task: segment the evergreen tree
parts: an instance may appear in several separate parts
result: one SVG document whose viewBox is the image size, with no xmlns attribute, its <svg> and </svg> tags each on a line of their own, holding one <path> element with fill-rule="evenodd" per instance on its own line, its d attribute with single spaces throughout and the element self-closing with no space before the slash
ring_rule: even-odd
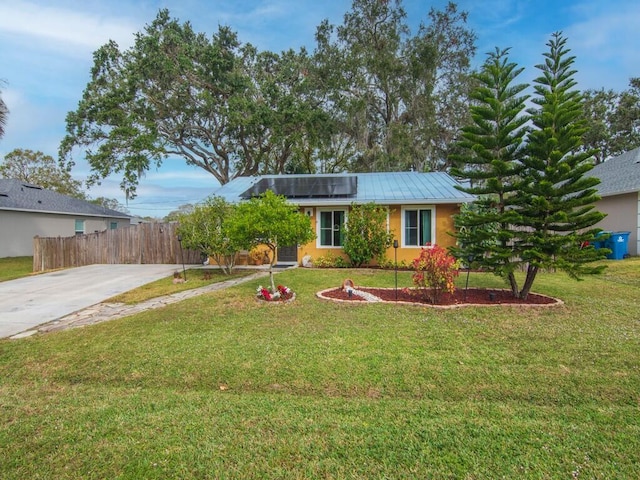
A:
<svg viewBox="0 0 640 480">
<path fill-rule="evenodd" d="M 533 102 L 536 106 L 528 110 L 533 126 L 528 138 L 527 155 L 522 161 L 525 168 L 517 207 L 520 217 L 518 225 L 521 231 L 516 246 L 521 259 L 527 265 L 525 282 L 519 296 L 525 300 L 540 268 L 557 268 L 577 279 L 580 274 L 598 271 L 593 267 L 589 268 L 586 264 L 602 257 L 604 251 L 582 246 L 594 238 L 596 230 L 590 228 L 605 216 L 593 208 L 599 198 L 595 187 L 600 181 L 587 175 L 593 167 L 594 150 L 580 151 L 585 127 L 582 115 L 583 101 L 581 93 L 574 88 L 576 84 L 573 66 L 575 58 L 566 47 L 566 40 L 561 33 L 554 33 L 548 44 L 549 52 L 545 53 L 545 62 L 535 67 L 543 73 L 535 79 Z"/>
<path fill-rule="evenodd" d="M 517 296 L 518 288 L 514 273 L 520 262 L 512 247 L 518 233 L 513 224 L 517 217 L 513 208 L 517 198 L 520 176 L 522 172 L 523 142 L 526 132 L 525 100 L 529 97 L 521 93 L 527 88 L 527 84 L 513 84 L 517 77 L 524 70 L 508 60 L 508 50 L 497 50 L 489 54 L 480 72 L 473 76 L 477 84 L 471 95 L 473 104 L 470 110 L 473 123 L 463 129 L 462 140 L 457 144 L 462 153 L 451 157 L 461 167 L 452 169 L 453 174 L 468 180 L 470 187 L 461 189 L 480 198 L 473 207 L 465 209 L 455 219 L 458 230 L 458 247 L 453 249 L 454 255 L 469 263 L 475 263 L 503 278 L 510 284 L 513 294 Z"/>
<path fill-rule="evenodd" d="M 455 255 L 466 260 L 473 259 L 475 263 L 505 279 L 509 284 L 514 296 L 526 299 L 540 268 L 560 269 L 577 279 L 581 274 L 599 271 L 601 267 L 588 267 L 588 263 L 603 257 L 605 252 L 587 245 L 599 230 L 591 228 L 605 216 L 593 208 L 598 198 L 595 188 L 599 181 L 587 175 L 593 164 L 594 150 L 581 150 L 584 131 L 583 99 L 579 91 L 574 90 L 573 69 L 574 57 L 567 57 L 566 40 L 557 32 L 548 44 L 550 48 L 544 64 L 536 66 L 543 74 L 535 80 L 533 102 L 535 106 L 523 114 L 526 97 L 521 94 L 527 85 L 511 85 L 521 70 L 507 60 L 507 51 L 497 51 L 490 55 L 476 78 L 478 84 L 473 94 L 475 103 L 471 109 L 473 124 L 465 128 L 458 146 L 461 152 L 454 160 L 461 166 L 452 173 L 469 180 L 471 186 L 462 190 L 478 195 L 479 199 L 473 208 L 466 209 L 455 219 L 459 228 L 457 248 L 453 249 Z M 521 290 L 514 273 L 521 268 L 527 271 Z"/>
</svg>

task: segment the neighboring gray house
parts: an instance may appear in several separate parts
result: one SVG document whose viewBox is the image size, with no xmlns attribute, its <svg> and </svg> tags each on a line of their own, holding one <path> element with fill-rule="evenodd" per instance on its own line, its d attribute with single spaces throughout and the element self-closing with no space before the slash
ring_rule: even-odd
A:
<svg viewBox="0 0 640 480">
<path fill-rule="evenodd" d="M 595 166 L 589 174 L 600 179 L 601 183 L 597 187 L 601 199 L 596 205 L 596 209 L 608 215 L 597 226 L 608 231 L 626 231 L 630 232 L 628 243 L 629 254 L 635 256 L 640 253 L 640 147 L 630 151 Z"/>
<path fill-rule="evenodd" d="M 68 237 L 78 234 L 90 233 L 112 229 L 127 227 L 130 225 L 130 216 L 86 201 L 67 196 L 18 180 L 0 179 L 0 257 L 28 256 L 33 255 L 33 237 Z"/>
</svg>

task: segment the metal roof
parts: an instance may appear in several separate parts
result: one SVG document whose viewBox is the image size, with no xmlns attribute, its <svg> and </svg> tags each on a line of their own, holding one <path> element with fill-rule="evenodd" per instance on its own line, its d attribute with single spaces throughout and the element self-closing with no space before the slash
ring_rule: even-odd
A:
<svg viewBox="0 0 640 480">
<path fill-rule="evenodd" d="M 587 175 L 599 178 L 602 182 L 596 186 L 601 197 L 631 193 L 640 191 L 640 147 L 596 165 Z"/>
<path fill-rule="evenodd" d="M 306 179 L 315 177 L 326 178 L 355 177 L 357 181 L 357 191 L 355 195 L 348 198 L 314 198 L 311 192 L 308 197 L 289 198 L 291 202 L 303 206 L 343 205 L 353 203 L 363 204 L 371 202 L 388 205 L 411 204 L 442 204 L 471 202 L 476 198 L 472 195 L 460 191 L 455 187 L 461 185 L 446 173 L 438 172 L 421 173 L 417 172 L 382 172 L 378 173 L 351 173 L 307 175 L 270 175 L 250 177 L 238 177 L 214 191 L 214 195 L 219 196 L 230 202 L 237 202 L 241 200 L 244 193 L 251 189 L 262 180 L 285 177 L 291 179 Z"/>
<path fill-rule="evenodd" d="M 130 218 L 129 215 L 82 200 L 57 193 L 29 183 L 11 179 L 0 179 L 0 210 L 4 210 L 61 214 L 113 218 Z"/>
</svg>

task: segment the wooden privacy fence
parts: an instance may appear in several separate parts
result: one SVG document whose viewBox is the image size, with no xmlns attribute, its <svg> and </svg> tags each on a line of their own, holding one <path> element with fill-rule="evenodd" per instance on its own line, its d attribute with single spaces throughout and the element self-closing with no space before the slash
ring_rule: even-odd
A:
<svg viewBox="0 0 640 480">
<path fill-rule="evenodd" d="M 177 224 L 146 223 L 133 226 L 90 234 L 78 235 L 71 237 L 34 237 L 33 272 L 62 268 L 76 267 L 94 264 L 182 264 L 196 264 L 202 261 L 200 252 L 191 250 L 181 249 L 177 236 Z"/>
</svg>

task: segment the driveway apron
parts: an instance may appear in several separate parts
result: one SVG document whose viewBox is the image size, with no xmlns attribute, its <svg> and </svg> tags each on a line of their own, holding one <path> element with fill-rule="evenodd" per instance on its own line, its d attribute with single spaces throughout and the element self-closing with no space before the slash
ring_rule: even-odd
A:
<svg viewBox="0 0 640 480">
<path fill-rule="evenodd" d="M 83 267 L 62 270 L 0 283 L 0 338 L 8 337 L 88 307 L 114 296 L 145 284 L 171 275 L 175 270 L 181 270 L 181 266 L 175 265 L 91 265 Z"/>
</svg>

